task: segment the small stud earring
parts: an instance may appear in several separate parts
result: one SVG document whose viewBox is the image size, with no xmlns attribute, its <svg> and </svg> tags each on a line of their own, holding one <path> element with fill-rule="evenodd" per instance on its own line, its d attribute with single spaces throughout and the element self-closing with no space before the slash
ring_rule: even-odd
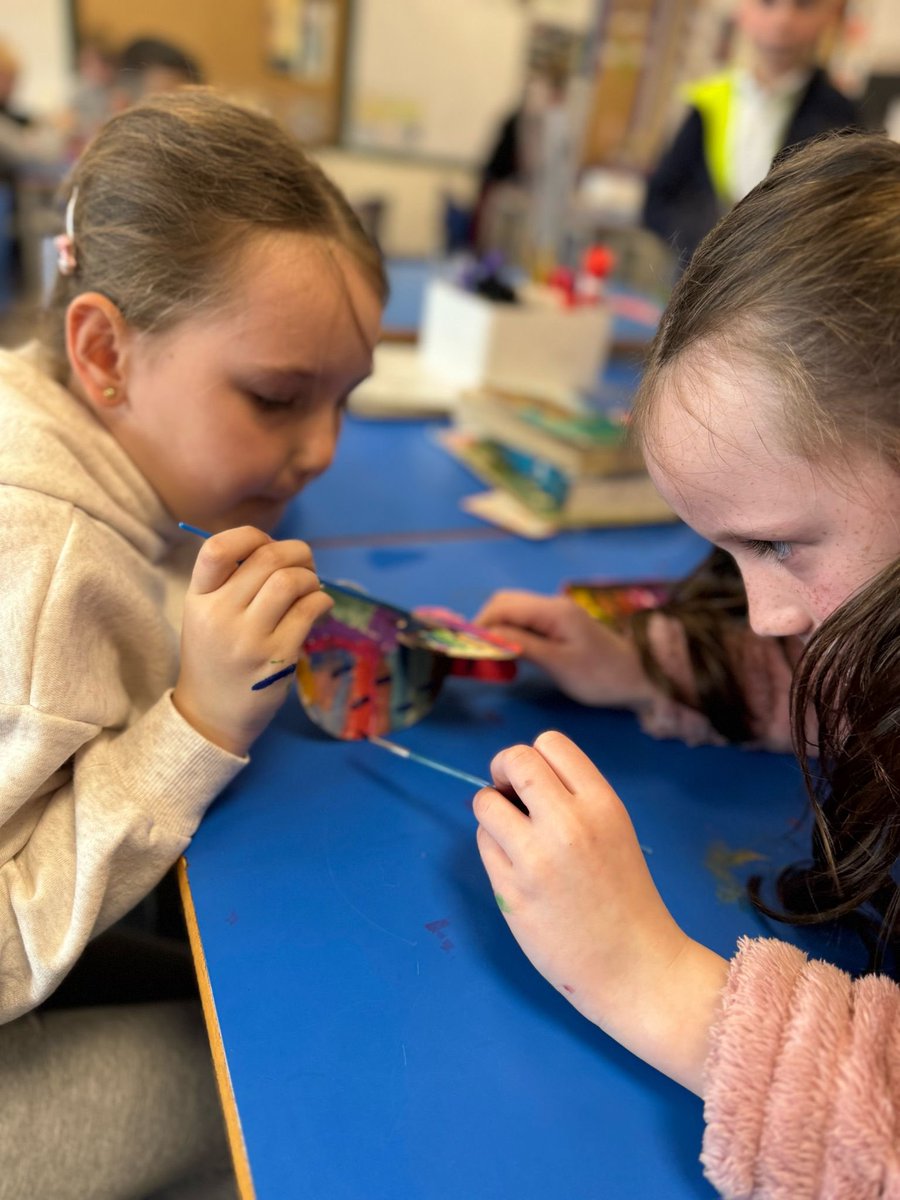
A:
<svg viewBox="0 0 900 1200">
<path fill-rule="evenodd" d="M 105 398 L 110 399 L 116 396 L 118 390 L 113 386 L 108 386 L 104 388 L 102 393 Z"/>
</svg>

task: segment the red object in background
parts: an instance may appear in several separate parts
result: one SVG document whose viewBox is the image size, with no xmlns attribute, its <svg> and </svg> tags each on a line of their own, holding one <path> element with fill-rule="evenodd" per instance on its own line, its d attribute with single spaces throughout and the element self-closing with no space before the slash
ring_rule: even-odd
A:
<svg viewBox="0 0 900 1200">
<path fill-rule="evenodd" d="M 614 266 L 615 258 L 611 250 L 603 245 L 596 245 L 588 248 L 583 255 L 581 266 L 575 284 L 575 304 L 594 304 L 599 302 L 604 294 L 604 282 Z"/>
<path fill-rule="evenodd" d="M 613 253 L 608 247 L 601 245 L 595 245 L 587 249 L 582 260 L 582 271 L 598 279 L 605 279 L 610 274 L 615 263 L 615 257 Z"/>
<path fill-rule="evenodd" d="M 556 266 L 550 273 L 547 279 L 547 285 L 563 294 L 565 307 L 572 306 L 575 302 L 575 275 L 571 268 L 563 266 Z"/>
</svg>

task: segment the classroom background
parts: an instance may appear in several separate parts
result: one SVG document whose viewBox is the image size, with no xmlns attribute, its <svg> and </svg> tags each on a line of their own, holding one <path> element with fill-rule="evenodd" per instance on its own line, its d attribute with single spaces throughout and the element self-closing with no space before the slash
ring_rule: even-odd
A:
<svg viewBox="0 0 900 1200">
<path fill-rule="evenodd" d="M 684 113 L 681 86 L 742 57 L 732 0 L 453 0 L 199 0 L 187 5 L 168 0 L 137 4 L 113 0 L 38 0 L 28 5 L 4 4 L 0 32 L 0 338 L 8 345 L 28 326 L 48 273 L 43 245 L 61 227 L 54 188 L 101 119 L 150 90 L 201 80 L 272 112 L 308 146 L 350 199 L 391 260 L 442 258 L 464 246 L 501 250 L 513 261 L 523 256 L 523 198 L 513 187 L 486 209 L 483 200 L 485 172 L 504 175 L 502 132 L 512 113 L 542 109 L 562 146 L 544 204 L 555 238 L 566 234 L 574 247 L 600 240 L 616 249 L 616 275 L 644 292 L 666 291 L 668 249 L 639 228 L 646 176 Z M 900 32 L 893 0 L 847 0 L 839 28 L 822 49 L 822 59 L 840 89 L 861 103 L 869 123 L 900 133 Z"/>
<path fill-rule="evenodd" d="M 283 532 L 310 542 L 322 577 L 351 583 L 403 611 L 428 604 L 472 617 L 492 592 L 514 586 L 571 594 L 603 621 L 658 603 L 709 547 L 661 503 L 623 434 L 642 359 L 680 264 L 674 248 L 642 225 L 647 181 L 685 113 L 684 84 L 746 59 L 732 0 L 143 0 L 5 0 L 0 12 L 0 347 L 27 338 L 57 265 L 53 239 L 64 227 L 58 184 L 103 120 L 152 92 L 202 81 L 273 114 L 310 149 L 384 249 L 392 288 L 372 383 L 354 391 L 333 466 L 291 504 Z M 397 733 L 412 762 L 365 743 L 327 738 L 291 696 L 239 779 L 215 803 L 180 865 L 180 877 L 241 1200 L 303 1196 L 501 1200 L 596 1194 L 709 1198 L 696 1156 L 703 1130 L 700 1103 L 591 1027 L 538 977 L 507 935 L 474 849 L 470 786 L 500 746 L 530 740 L 550 723 L 602 752 L 603 769 L 623 796 L 633 797 L 636 830 L 675 919 L 729 956 L 739 935 L 774 931 L 746 902 L 746 876 L 764 868 L 768 878 L 807 851 L 806 802 L 796 765 L 784 755 L 646 737 L 630 713 L 589 709 L 564 700 L 526 668 L 513 688 L 455 670 L 423 720 Z M 868 124 L 900 140 L 900 31 L 896 0 L 847 0 L 819 59 Z M 536 312 L 542 335 L 514 331 L 489 362 L 446 336 L 479 320 L 500 329 L 504 305 L 478 308 L 470 285 L 550 279 L 555 267 L 584 272 L 585 255 L 598 269 L 582 305 Z M 774 929 L 815 952 L 819 930 Z M 846 943 L 826 955 L 856 970 Z M 424 758 L 452 769 L 420 773 Z"/>
</svg>

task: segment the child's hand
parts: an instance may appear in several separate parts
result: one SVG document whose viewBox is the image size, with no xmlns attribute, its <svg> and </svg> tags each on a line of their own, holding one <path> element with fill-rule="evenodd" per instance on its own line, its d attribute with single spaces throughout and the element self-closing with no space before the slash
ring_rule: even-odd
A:
<svg viewBox="0 0 900 1200">
<path fill-rule="evenodd" d="M 309 546 L 299 541 L 275 541 L 256 528 L 242 527 L 218 534 L 206 541 L 198 554 L 184 608 L 180 674 L 172 698 L 177 710 L 207 739 L 236 754 L 243 756 L 277 711 L 291 685 L 293 675 L 256 691 L 252 686 L 296 664 L 301 647 L 313 623 L 330 609 L 332 601 L 320 588 Z"/>
<path fill-rule="evenodd" d="M 566 694 L 581 703 L 600 706 L 636 708 L 651 698 L 652 688 L 641 667 L 637 651 L 628 640 L 595 619 L 582 607 L 568 597 L 548 597 L 524 591 L 499 591 L 487 603 L 475 619 L 475 623 L 495 631 L 520 645 L 524 656 L 543 668 Z"/>
<path fill-rule="evenodd" d="M 708 1031 L 726 969 L 721 959 L 690 940 L 674 922 L 655 888 L 630 820 L 619 798 L 586 756 L 564 734 L 542 733 L 533 746 L 514 746 L 497 754 L 490 768 L 498 790 L 484 789 L 475 796 L 474 810 L 479 822 L 478 846 L 500 908 L 524 952 L 541 974 L 587 1017 L 640 1056 L 695 1089 L 699 1087 Z M 526 816 L 501 794 L 514 792 L 529 810 Z"/>
</svg>

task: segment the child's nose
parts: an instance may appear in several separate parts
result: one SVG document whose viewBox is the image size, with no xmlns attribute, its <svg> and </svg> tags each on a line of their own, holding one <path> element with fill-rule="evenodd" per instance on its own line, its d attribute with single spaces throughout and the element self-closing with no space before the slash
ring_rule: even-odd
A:
<svg viewBox="0 0 900 1200">
<path fill-rule="evenodd" d="M 770 580 L 744 578 L 748 602 L 748 616 L 750 627 L 757 636 L 778 637 L 805 636 L 812 631 L 814 624 L 812 616 L 800 596 L 790 588 L 777 586 Z"/>
<path fill-rule="evenodd" d="M 337 423 L 333 411 L 307 426 L 298 438 L 293 450 L 293 460 L 296 469 L 305 475 L 319 475 L 331 465 L 336 450 L 338 431 Z"/>
</svg>

